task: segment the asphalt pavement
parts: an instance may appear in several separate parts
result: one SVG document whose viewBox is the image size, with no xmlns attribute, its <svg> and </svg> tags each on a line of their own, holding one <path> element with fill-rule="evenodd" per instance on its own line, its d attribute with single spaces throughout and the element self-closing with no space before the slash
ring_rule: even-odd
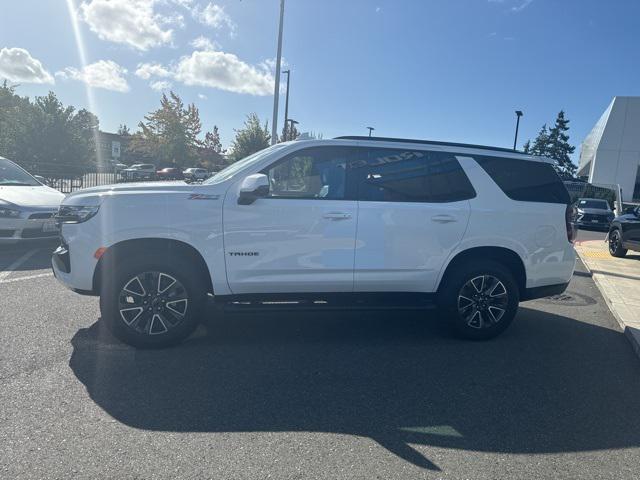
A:
<svg viewBox="0 0 640 480">
<path fill-rule="evenodd" d="M 51 247 L 0 249 L 0 478 L 292 478 L 399 478 L 503 479 L 562 478 L 615 479 L 637 478 L 640 455 L 640 364 L 585 269 L 579 268 L 565 296 L 524 303 L 513 325 L 501 337 L 489 342 L 466 342 L 451 337 L 438 326 L 436 313 L 413 312 L 283 313 L 221 313 L 211 308 L 206 325 L 180 347 L 158 351 L 136 351 L 117 342 L 101 328 L 97 299 L 77 295 L 58 284 L 49 272 Z"/>
</svg>

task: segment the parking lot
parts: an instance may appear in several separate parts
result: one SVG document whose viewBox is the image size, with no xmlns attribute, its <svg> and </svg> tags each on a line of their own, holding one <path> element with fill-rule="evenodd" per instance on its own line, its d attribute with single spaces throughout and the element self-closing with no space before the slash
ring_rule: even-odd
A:
<svg viewBox="0 0 640 480">
<path fill-rule="evenodd" d="M 101 328 L 97 298 L 78 296 L 59 285 L 49 271 L 52 243 L 0 249 L 0 478 L 170 478 L 365 478 L 637 478 L 640 449 L 640 365 L 585 269 L 579 266 L 566 296 L 524 303 L 513 326 L 502 336 L 490 342 L 467 342 L 454 339 L 438 326 L 437 314 L 420 312 L 278 313 L 220 313 L 211 307 L 206 324 L 180 347 L 158 351 L 136 351 L 117 342 Z M 604 237 L 604 233 L 580 232 L 580 239 Z"/>
</svg>

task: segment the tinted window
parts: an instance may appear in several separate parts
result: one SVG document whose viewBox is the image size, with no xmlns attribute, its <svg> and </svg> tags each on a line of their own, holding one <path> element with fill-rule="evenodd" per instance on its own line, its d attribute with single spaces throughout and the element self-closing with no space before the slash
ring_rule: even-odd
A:
<svg viewBox="0 0 640 480">
<path fill-rule="evenodd" d="M 361 149 L 352 164 L 353 179 L 357 182 L 358 199 L 366 201 L 411 202 L 442 203 L 465 200 L 475 197 L 475 191 L 456 158 L 451 154 L 443 152 L 432 152 L 420 150 L 388 149 Z"/>
<path fill-rule="evenodd" d="M 510 199 L 522 201 L 570 204 L 570 197 L 564 185 L 551 164 L 545 162 L 495 157 L 476 156 L 475 159 Z"/>
<path fill-rule="evenodd" d="M 346 175 L 349 149 L 337 147 L 319 147 L 306 149 L 296 152 L 266 169 L 265 174 L 269 177 L 270 187 L 269 197 L 286 198 L 345 199 Z"/>
<path fill-rule="evenodd" d="M 582 199 L 578 200 L 578 207 L 581 208 L 604 209 L 608 209 L 608 203 L 602 200 Z"/>
<path fill-rule="evenodd" d="M 31 175 L 10 161 L 0 157 L 0 185 L 31 186 L 36 186 L 41 185 Z"/>
</svg>

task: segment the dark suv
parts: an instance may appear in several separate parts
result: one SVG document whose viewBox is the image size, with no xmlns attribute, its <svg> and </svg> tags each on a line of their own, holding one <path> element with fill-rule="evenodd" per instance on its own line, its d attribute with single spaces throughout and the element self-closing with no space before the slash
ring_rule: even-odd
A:
<svg viewBox="0 0 640 480">
<path fill-rule="evenodd" d="M 640 251 L 640 206 L 627 209 L 624 214 L 614 219 L 611 224 L 608 236 L 609 247 L 609 251 L 612 256 L 619 257 L 624 257 L 628 250 Z"/>
<path fill-rule="evenodd" d="M 575 205 L 576 216 L 575 217 L 575 225 L 578 227 L 599 228 L 607 231 L 611 222 L 614 218 L 614 214 L 606 200 L 589 198 L 580 198 Z"/>
</svg>

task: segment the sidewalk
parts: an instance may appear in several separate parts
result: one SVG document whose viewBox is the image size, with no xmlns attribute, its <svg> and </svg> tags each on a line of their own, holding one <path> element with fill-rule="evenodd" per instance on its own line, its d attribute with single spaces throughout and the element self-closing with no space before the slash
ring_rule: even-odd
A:
<svg viewBox="0 0 640 480">
<path fill-rule="evenodd" d="M 640 252 L 629 251 L 625 258 L 616 258 L 611 256 L 608 251 L 608 244 L 600 240 L 591 240 L 587 241 L 576 242 L 575 248 L 582 261 L 591 273 L 592 277 L 613 314 L 631 343 L 636 353 L 640 357 Z"/>
</svg>

